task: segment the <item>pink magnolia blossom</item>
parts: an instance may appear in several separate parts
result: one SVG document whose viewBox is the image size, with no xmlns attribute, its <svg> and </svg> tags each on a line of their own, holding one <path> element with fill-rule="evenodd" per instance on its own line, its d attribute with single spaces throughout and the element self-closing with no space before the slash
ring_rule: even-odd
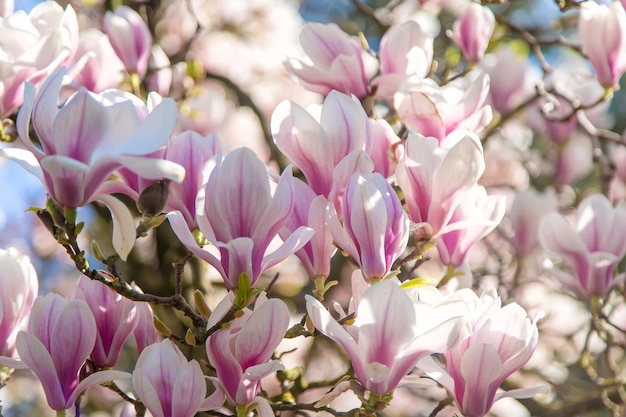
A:
<svg viewBox="0 0 626 417">
<path fill-rule="evenodd" d="M 538 333 L 536 323 L 531 321 L 522 307 L 513 302 L 501 308 L 501 299 L 487 293 L 479 299 L 472 290 L 462 290 L 451 295 L 448 300 L 464 300 L 470 308 L 468 316 L 471 322 L 472 334 L 456 346 L 443 354 L 444 369 L 430 357 L 419 361 L 418 366 L 447 389 L 454 397 L 456 404 L 464 417 L 481 417 L 487 414 L 495 401 L 505 397 L 527 398 L 539 392 L 546 392 L 545 387 L 512 390 L 507 392 L 496 392 L 501 384 L 512 374 L 529 361 L 537 345 Z M 421 297 L 428 299 L 423 293 Z"/>
<path fill-rule="evenodd" d="M 301 169 L 305 176 L 309 185 L 316 194 L 329 197 L 333 187 L 333 175 L 338 164 L 352 152 L 365 149 L 368 132 L 368 118 L 360 103 L 356 98 L 348 96 L 337 91 L 332 91 L 326 98 L 319 114 L 319 118 L 314 117 L 311 113 L 293 102 L 285 101 L 279 104 L 272 115 L 272 132 L 277 147 L 297 166 Z"/>
<path fill-rule="evenodd" d="M 141 354 L 145 348 L 159 341 L 160 337 L 154 325 L 154 314 L 152 308 L 148 302 L 135 302 L 135 306 L 137 314 L 137 325 L 132 332 L 135 339 L 138 353 Z M 132 286 L 135 291 L 143 292 L 135 283 L 131 283 Z"/>
<path fill-rule="evenodd" d="M 423 136 L 412 131 L 405 143 L 404 155 L 398 164 L 396 172 L 397 181 L 404 194 L 410 219 L 420 227 L 419 233 L 430 236 L 434 236 L 440 233 L 443 227 L 449 223 L 453 212 L 460 203 L 464 191 L 476 185 L 485 168 L 482 146 L 478 137 L 468 132 L 455 144 L 448 148 L 439 146 L 436 138 Z"/>
<path fill-rule="evenodd" d="M 475 186 L 459 195 L 458 204 L 454 210 L 447 224 L 434 239 L 436 243 L 440 258 L 443 264 L 457 267 L 463 264 L 471 248 L 480 240 L 496 228 L 503 218 L 505 211 L 505 196 L 488 195 L 485 188 L 481 186 Z"/>
<path fill-rule="evenodd" d="M 117 55 L 121 60 L 129 73 L 137 73 L 141 78 L 145 75 L 151 50 L 152 42 L 152 38 L 148 27 L 139 14 L 129 7 L 125 6 L 119 6 L 112 12 L 106 12 L 103 23 L 104 29 Z"/>
<path fill-rule="evenodd" d="M 43 387 L 48 404 L 53 410 L 63 410 L 73 407 L 79 395 L 91 386 L 112 380 L 130 377 L 127 373 L 112 370 L 95 372 L 80 381 L 81 370 L 94 347 L 97 332 L 95 320 L 87 304 L 81 300 L 67 300 L 56 294 L 51 293 L 46 296 L 37 298 L 32 309 L 28 332 L 21 331 L 17 336 L 17 349 L 21 359 L 38 377 Z"/>
<path fill-rule="evenodd" d="M 410 77 L 416 76 L 422 79 L 428 75 L 431 69 L 433 57 L 433 38 L 424 32 L 419 23 L 413 20 L 409 20 L 401 24 L 391 26 L 381 39 L 379 54 L 380 64 L 380 75 L 373 80 L 372 84 L 376 86 L 376 95 L 392 102 L 394 93 L 399 90 L 403 82 Z"/>
<path fill-rule="evenodd" d="M 138 359 L 132 377 L 133 385 L 138 396 L 154 417 L 194 417 L 198 411 L 216 408 L 223 404 L 223 396 L 220 391 L 207 398 L 205 378 L 197 361 L 193 360 L 189 361 L 172 341 L 166 339 L 161 342 L 150 345 L 143 350 Z"/>
<path fill-rule="evenodd" d="M 578 27 L 583 54 L 587 56 L 594 68 L 599 82 L 606 88 L 613 88 L 618 84 L 619 80 L 626 69 L 626 13 L 623 6 L 618 2 L 612 2 L 608 5 L 600 5 L 594 2 L 585 2 L 582 6 L 578 23 Z"/>
<path fill-rule="evenodd" d="M 269 299 L 262 293 L 258 298 L 253 312 L 245 308 L 241 317 L 235 319 L 228 328 L 221 329 L 210 335 L 206 342 L 206 350 L 209 361 L 216 370 L 217 378 L 210 378 L 214 383 L 225 395 L 231 404 L 239 406 L 248 406 L 258 399 L 261 379 L 279 370 L 285 369 L 283 365 L 277 360 L 272 360 L 272 355 L 278 344 L 282 341 L 289 324 L 289 312 L 286 305 L 280 299 Z M 225 309 L 219 307 L 229 307 L 229 300 L 227 297 L 216 310 L 208 322 L 209 327 L 215 324 L 221 318 L 219 312 Z"/>
<path fill-rule="evenodd" d="M 329 208 L 329 201 L 323 196 L 318 196 L 302 181 L 294 179 L 294 188 L 295 201 L 294 208 L 286 224 L 279 232 L 281 238 L 285 239 L 301 226 L 309 227 L 315 231 L 313 237 L 300 249 L 295 253 L 302 262 L 310 279 L 318 277 L 327 278 L 330 273 L 332 256 L 335 252 L 332 235 L 327 222 L 327 212 Z"/>
<path fill-rule="evenodd" d="M 20 361 L 16 360 L 16 336 L 20 330 L 25 330 L 30 312 L 38 290 L 38 280 L 36 272 L 28 257 L 20 254 L 13 247 L 6 250 L 0 249 L 0 366 L 15 368 L 25 367 Z"/>
<path fill-rule="evenodd" d="M 168 217 L 173 229 L 181 241 L 190 251 L 216 268 L 222 276 L 227 287 L 232 290 L 237 288 L 241 274 L 247 274 L 253 285 L 264 271 L 298 250 L 310 239 L 315 231 L 306 227 L 300 227 L 287 237 L 281 246 L 272 253 L 266 254 L 269 244 L 288 221 L 294 206 L 294 193 L 293 178 L 290 167 L 284 171 L 272 196 L 267 168 L 249 148 L 239 148 L 232 152 L 222 161 L 218 161 L 209 178 L 205 188 L 205 197 L 198 200 L 197 219 L 199 227 L 205 238 L 220 250 L 220 259 L 209 251 L 199 247 L 184 221 L 183 215 L 178 211 L 169 212 Z"/>
<path fill-rule="evenodd" d="M 136 306 L 134 302 L 120 295 L 102 283 L 80 276 L 74 298 L 84 300 L 89 307 L 95 319 L 97 331 L 95 346 L 90 356 L 97 367 L 112 367 L 116 364 L 124 344 L 137 325 L 138 319 Z M 100 273 L 113 279 L 106 271 L 100 271 Z"/>
<path fill-rule="evenodd" d="M 354 174 L 347 187 L 343 202 L 343 227 L 335 214 L 331 212 L 328 224 L 336 244 L 353 257 L 360 267 L 364 278 L 368 281 L 384 278 L 390 271 L 393 263 L 406 249 L 409 235 L 409 220 L 396 193 L 389 183 L 378 173 L 371 174 Z"/>
<path fill-rule="evenodd" d="M 494 52 L 486 55 L 480 62 L 480 68 L 488 74 L 490 79 L 489 97 L 491 106 L 497 111 L 503 114 L 511 110 L 525 99 L 529 97 L 534 93 L 534 89 L 530 81 L 531 67 L 528 55 L 519 51 L 509 44 L 504 44 L 497 47 Z"/>
<path fill-rule="evenodd" d="M 459 19 L 455 21 L 450 37 L 459 48 L 467 62 L 474 63 L 480 61 L 484 55 L 495 27 L 495 17 L 493 13 L 489 8 L 477 3 L 472 2 L 463 13 Z"/>
<path fill-rule="evenodd" d="M 344 32 L 335 24 L 306 23 L 301 33 L 300 40 L 302 47 L 310 59 L 310 64 L 296 59 L 289 59 L 285 65 L 289 71 L 295 75 L 308 90 L 326 95 L 333 90 L 337 90 L 346 94 L 353 94 L 359 97 L 365 97 L 369 91 L 369 80 L 375 74 L 377 67 L 377 60 L 356 41 Z"/>
<path fill-rule="evenodd" d="M 122 62 L 116 54 L 106 35 L 97 29 L 88 29 L 81 32 L 76 55 L 70 68 L 69 74 L 72 79 L 72 85 L 76 88 L 83 87 L 92 92 L 99 93 L 107 89 L 120 87 L 124 79 L 124 66 Z"/>
<path fill-rule="evenodd" d="M 392 392 L 413 369 L 420 359 L 432 353 L 447 351 L 467 336 L 469 330 L 463 316 L 466 311 L 465 303 L 449 302 L 433 305 L 418 301 L 413 301 L 397 283 L 389 280 L 383 280 L 367 289 L 358 303 L 354 324 L 345 329 L 336 321 L 319 301 L 307 295 L 307 311 L 316 329 L 324 334 L 340 345 L 349 357 L 356 376 L 363 387 L 373 393 L 381 395 Z"/>
<path fill-rule="evenodd" d="M 396 153 L 394 149 L 402 140 L 397 136 L 388 122 L 382 119 L 368 119 L 368 134 L 366 138 L 365 148 L 365 152 L 369 157 L 374 165 L 373 172 L 379 172 L 383 177 L 388 178 L 394 174 L 396 169 L 397 157 Z"/>
<path fill-rule="evenodd" d="M 164 177 L 181 181 L 185 171 L 179 165 L 143 157 L 165 144 L 174 125 L 176 116 L 175 103 L 166 98 L 141 121 L 139 114 L 149 111 L 139 99 L 124 92 L 110 92 L 104 96 L 91 93 L 81 88 L 59 108 L 57 102 L 64 72 L 59 70 L 50 77 L 36 96 L 33 86 L 27 87 L 25 103 L 19 115 L 17 126 L 20 137 L 27 149 L 9 148 L 1 151 L 4 156 L 14 159 L 43 181 L 48 193 L 60 207 L 78 207 L 87 204 L 98 196 L 98 189 L 115 169 L 125 167 L 145 177 L 159 179 Z M 31 115 L 34 129 L 41 144 L 41 149 L 32 141 L 29 132 Z"/>
<path fill-rule="evenodd" d="M 626 253 L 626 235 L 614 232 L 623 228 L 626 223 L 626 206 L 623 202 L 614 207 L 606 197 L 600 194 L 593 194 L 584 199 L 576 210 L 576 220 L 573 228 L 563 216 L 557 213 L 548 213 L 541 222 L 539 238 L 543 247 L 562 259 L 571 272 L 553 271 L 560 281 L 584 299 L 594 296 L 605 297 L 612 288 L 624 279 L 623 274 L 616 275 L 615 268 Z"/>
<path fill-rule="evenodd" d="M 76 15 L 72 7 L 68 5 L 65 11 L 57 2 L 48 1 L 37 4 L 28 15 L 22 10 L 12 13 L 0 14 L 0 117 L 6 117 L 12 114 L 23 102 L 24 90 L 24 83 L 27 81 L 39 86 L 48 75 L 71 59 L 75 52 L 78 39 L 78 24 Z M 11 10 L 13 5 L 13 1 L 2 3 Z"/>
<path fill-rule="evenodd" d="M 491 107 L 485 104 L 489 90 L 489 76 L 481 70 L 474 70 L 467 75 L 456 79 L 443 86 L 438 85 L 430 79 L 426 79 L 406 84 L 394 97 L 394 106 L 399 116 L 409 129 L 415 130 L 424 135 L 435 137 L 442 142 L 453 130 L 464 129 L 477 131 L 485 127 L 491 121 L 492 115 Z"/>
</svg>

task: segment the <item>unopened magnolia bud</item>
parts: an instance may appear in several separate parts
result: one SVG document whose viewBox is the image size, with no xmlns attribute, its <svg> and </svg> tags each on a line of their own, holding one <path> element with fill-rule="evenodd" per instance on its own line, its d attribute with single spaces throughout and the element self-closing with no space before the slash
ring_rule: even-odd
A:
<svg viewBox="0 0 626 417">
<path fill-rule="evenodd" d="M 197 341 L 193 332 L 191 329 L 187 329 L 187 331 L 184 338 L 185 342 L 189 345 L 194 346 L 197 344 Z"/>
<path fill-rule="evenodd" d="M 153 318 L 154 326 L 159 333 L 166 337 L 170 337 L 172 334 L 172 332 L 166 324 L 161 321 L 158 317 L 154 316 Z"/>
<path fill-rule="evenodd" d="M 210 308 L 206 302 L 204 295 L 200 290 L 196 289 L 194 292 L 194 299 L 196 307 L 198 311 L 203 317 L 208 319 L 210 316 L 212 312 Z"/>
<path fill-rule="evenodd" d="M 99 261 L 104 263 L 107 261 L 106 260 L 102 252 L 98 243 L 94 240 L 93 239 L 91 243 L 91 247 L 92 255 Z"/>
<path fill-rule="evenodd" d="M 147 187 L 140 195 L 137 202 L 137 207 L 142 214 L 146 216 L 155 216 L 161 213 L 167 201 L 169 192 L 168 182 L 164 180 L 158 181 Z"/>
<path fill-rule="evenodd" d="M 56 228 L 55 223 L 50 213 L 46 210 L 37 210 L 36 213 L 37 216 L 46 228 L 54 236 L 56 232 Z"/>
</svg>

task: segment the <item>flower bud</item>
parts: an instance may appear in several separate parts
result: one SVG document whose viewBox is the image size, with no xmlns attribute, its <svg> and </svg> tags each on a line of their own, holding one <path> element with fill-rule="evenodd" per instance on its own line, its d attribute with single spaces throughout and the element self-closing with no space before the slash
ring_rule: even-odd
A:
<svg viewBox="0 0 626 417">
<path fill-rule="evenodd" d="M 154 183 L 143 190 L 137 201 L 137 206 L 141 213 L 146 216 L 154 216 L 162 212 L 167 200 L 169 194 L 168 181 L 162 180 Z"/>
</svg>

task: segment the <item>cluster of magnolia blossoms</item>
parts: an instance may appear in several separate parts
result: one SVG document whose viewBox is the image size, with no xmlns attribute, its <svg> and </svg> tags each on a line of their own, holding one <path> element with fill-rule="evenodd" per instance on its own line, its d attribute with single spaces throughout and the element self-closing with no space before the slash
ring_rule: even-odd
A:
<svg viewBox="0 0 626 417">
<path fill-rule="evenodd" d="M 467 266 L 470 250 L 502 221 L 505 209 L 504 197 L 489 194 L 479 181 L 485 172 L 485 152 L 478 135 L 487 128 L 494 112 L 509 108 L 510 90 L 500 101 L 490 75 L 479 65 L 449 82 L 440 84 L 429 78 L 433 65 L 433 36 L 414 20 L 393 25 L 383 36 L 378 57 L 334 25 L 307 24 L 300 38 L 310 61 L 290 59 L 285 66 L 310 90 L 326 95 L 323 104 L 303 107 L 289 100 L 281 102 L 271 116 L 271 131 L 276 147 L 295 164 L 276 174 L 248 147 L 225 153 L 216 135 L 203 136 L 194 131 L 174 132 L 177 116 L 175 102 L 151 92 L 145 100 L 116 88 L 125 67 L 133 86 L 145 75 L 151 39 L 141 18 L 127 7 L 105 15 L 104 32 L 84 31 L 63 49 L 59 62 L 37 62 L 49 77 L 29 76 L 30 83 L 11 88 L 24 90 L 23 105 L 17 117 L 17 130 L 24 148 L 3 148 L 0 154 L 21 164 L 43 182 L 51 203 L 38 214 L 82 271 L 101 283 L 82 275 L 70 300 L 51 294 L 35 299 L 36 279 L 30 265 L 12 251 L 3 252 L 0 260 L 19 280 L 0 275 L 0 342 L 2 366 L 31 368 L 40 380 L 50 407 L 58 411 L 74 407 L 82 392 L 93 385 L 112 380 L 130 380 L 125 395 L 137 404 L 141 401 L 154 416 L 189 416 L 227 406 L 239 415 L 273 415 L 279 404 L 261 392 L 261 380 L 285 368 L 274 353 L 289 327 L 291 315 L 284 301 L 268 298 L 260 286 L 262 274 L 295 253 L 316 288 L 306 299 L 306 315 L 297 333 L 313 338 L 319 332 L 335 341 L 351 360 L 354 380 L 342 381 L 315 405 L 321 410 L 348 388 L 360 398 L 362 411 L 370 414 L 388 405 L 397 387 L 412 384 L 420 374 L 437 381 L 448 390 L 465 417 L 485 416 L 495 401 L 506 396 L 530 396 L 538 390 L 498 391 L 504 380 L 529 361 L 538 343 L 538 328 L 517 303 L 504 304 L 496 295 L 422 286 L 419 278 L 402 285 L 393 275 L 414 279 L 402 267 L 433 245 L 439 262 L 448 268 L 442 283 Z M 110 208 L 113 221 L 113 246 L 121 259 L 126 260 L 137 238 L 166 217 L 183 246 L 218 272 L 228 293 L 208 317 L 203 348 L 210 368 L 187 358 L 173 340 L 193 345 L 198 341 L 174 336 L 159 343 L 148 304 L 130 301 L 112 290 L 121 278 L 114 271 L 94 271 L 85 264 L 75 238 L 82 230 L 75 222 L 76 208 L 98 201 Z M 558 274 L 559 279 L 581 298 L 604 297 L 624 279 L 614 271 L 626 252 L 623 236 L 609 232 L 624 222 L 624 208 L 596 195 L 580 203 L 574 232 L 558 214 L 549 214 L 543 221 L 513 214 L 516 251 L 525 256 L 537 242 L 562 259 L 571 272 Z M 469 64 L 481 64 L 495 25 L 492 10 L 469 1 L 448 35 Z M 338 248 L 357 265 L 348 314 L 336 306 L 337 318 L 322 304 L 331 286 L 331 261 Z M 623 71 L 611 48 L 622 38 L 606 40 L 604 50 L 587 45 L 582 40 L 603 87 L 613 86 Z M 137 359 L 132 374 L 113 370 L 131 333 L 135 337 Z M 581 14 L 580 33 L 611 18 L 605 6 L 585 6 Z M 136 201 L 144 217 L 138 229 L 129 209 L 112 193 L 123 193 Z M 29 14 L 31 21 L 48 9 L 71 20 L 72 13 L 49 2 Z M 613 4 L 616 28 L 623 28 L 623 9 Z M 552 131 L 566 137 L 571 127 L 552 122 Z M 210 378 L 214 389 L 208 396 L 204 377 Z M 77 35 L 69 23 L 58 30 Z M 603 58 L 608 58 L 609 74 L 602 72 Z M 119 59 L 124 65 L 101 65 Z M 520 195 L 517 204 L 533 198 Z M 305 181 L 293 176 L 298 168 Z M 53 70 L 63 63 L 70 68 Z"/>
</svg>

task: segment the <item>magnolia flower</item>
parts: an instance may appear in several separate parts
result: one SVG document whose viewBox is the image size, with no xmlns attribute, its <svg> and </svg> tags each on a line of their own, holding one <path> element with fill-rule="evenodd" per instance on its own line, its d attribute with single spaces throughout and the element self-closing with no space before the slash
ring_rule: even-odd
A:
<svg viewBox="0 0 626 417">
<path fill-rule="evenodd" d="M 398 197 L 393 189 L 380 174 L 354 174 L 347 187 L 343 200 L 343 227 L 336 215 L 331 214 L 329 218 L 329 227 L 336 243 L 340 247 L 354 258 L 361 268 L 363 276 L 368 282 L 375 279 L 382 279 L 389 273 L 393 263 L 405 250 L 409 235 L 409 220 Z"/>
<path fill-rule="evenodd" d="M 205 188 L 205 197 L 198 200 L 197 219 L 199 227 L 205 238 L 220 250 L 220 259 L 209 251 L 199 247 L 179 211 L 170 212 L 167 216 L 174 231 L 183 244 L 193 253 L 216 268 L 222 276 L 227 287 L 232 290 L 237 288 L 241 274 L 247 274 L 253 286 L 263 272 L 281 261 L 302 247 L 314 233 L 312 229 L 305 227 L 300 227 L 287 237 L 281 246 L 272 253 L 266 254 L 269 244 L 287 222 L 294 206 L 293 178 L 290 168 L 286 169 L 281 176 L 273 196 L 270 190 L 270 182 L 266 167 L 249 148 L 239 148 L 231 153 L 222 161 L 218 161 L 209 178 Z"/>
<path fill-rule="evenodd" d="M 290 59 L 285 64 L 288 70 L 299 78 L 304 87 L 311 91 L 326 95 L 333 90 L 337 90 L 347 94 L 353 94 L 359 97 L 365 97 L 369 91 L 369 79 L 375 74 L 377 67 L 377 60 L 356 41 L 351 38 L 335 24 L 307 23 L 300 34 L 300 43 L 312 62 L 308 63 L 295 59 Z"/>
<path fill-rule="evenodd" d="M 282 340 L 289 325 L 289 312 L 286 305 L 279 299 L 269 299 L 262 293 L 257 300 L 254 311 L 244 308 L 242 316 L 235 319 L 228 328 L 223 328 L 210 335 L 206 342 L 206 350 L 209 361 L 216 370 L 217 378 L 210 378 L 214 383 L 226 396 L 232 405 L 247 406 L 259 399 L 260 382 L 262 378 L 284 368 L 278 360 L 271 360 L 273 352 Z M 224 307 L 228 308 L 231 300 L 227 297 L 214 312 L 209 321 L 209 328 L 220 320 L 221 312 L 225 313 Z"/>
<path fill-rule="evenodd" d="M 363 387 L 375 394 L 383 395 L 392 392 L 402 381 L 420 359 L 432 353 L 447 351 L 468 335 L 469 330 L 463 316 L 466 311 L 465 304 L 460 302 L 445 302 L 437 305 L 433 305 L 418 301 L 414 302 L 396 282 L 386 280 L 375 284 L 367 289 L 358 303 L 354 324 L 345 329 L 336 321 L 319 301 L 307 295 L 307 311 L 316 329 L 324 334 L 340 345 L 349 357 L 356 376 Z"/>
<path fill-rule="evenodd" d="M 78 280 L 76 292 L 73 298 L 84 300 L 89 307 L 95 319 L 97 332 L 95 345 L 91 356 L 95 365 L 99 367 L 112 367 L 116 364 L 125 342 L 137 325 L 138 319 L 135 303 L 127 298 L 123 297 L 105 285 L 81 275 Z M 106 271 L 100 271 L 104 276 L 110 276 Z"/>
<path fill-rule="evenodd" d="M 426 136 L 431 136 L 443 141 L 453 130 L 466 129 L 475 131 L 485 127 L 491 121 L 492 115 L 491 107 L 485 104 L 489 91 L 489 75 L 479 70 L 474 70 L 467 75 L 456 79 L 443 86 L 438 85 L 429 79 L 420 80 L 413 83 L 409 83 L 394 96 L 394 106 L 399 116 L 409 129 L 415 130 Z"/>
<path fill-rule="evenodd" d="M 222 393 L 218 391 L 206 399 L 206 387 L 205 378 L 199 365 L 196 360 L 189 361 L 170 339 L 166 339 L 161 342 L 150 345 L 143 350 L 138 359 L 132 377 L 133 385 L 138 396 L 154 417 L 194 417 L 198 411 L 217 408 L 222 405 L 224 399 Z"/>
<path fill-rule="evenodd" d="M 87 304 L 81 300 L 67 300 L 56 294 L 51 293 L 46 296 L 37 298 L 32 309 L 28 332 L 21 331 L 17 336 L 17 349 L 21 359 L 38 377 L 43 387 L 48 404 L 53 410 L 63 410 L 73 407 L 79 395 L 91 386 L 118 379 L 130 377 L 127 373 L 111 370 L 95 372 L 80 381 L 80 373 L 96 342 L 96 322 Z"/>
<path fill-rule="evenodd" d="M 614 1 L 607 5 L 600 5 L 594 2 L 586 2 L 582 5 L 578 25 L 582 50 L 594 67 L 598 81 L 606 88 L 613 88 L 618 84 L 619 80 L 626 69 L 626 13 L 623 6 L 618 2 Z"/>
<path fill-rule="evenodd" d="M 59 69 L 49 78 L 36 96 L 33 86 L 29 84 L 26 89 L 25 102 L 18 116 L 17 129 L 26 149 L 10 148 L 0 149 L 0 155 L 17 162 L 42 181 L 50 197 L 62 208 L 73 208 L 82 206 L 94 201 L 103 202 L 112 212 L 114 229 L 113 244 L 121 258 L 125 260 L 133 245 L 135 238 L 133 219 L 127 208 L 107 192 L 105 181 L 114 170 L 124 167 L 146 178 L 161 179 L 165 177 L 180 182 L 184 175 L 184 168 L 172 162 L 148 158 L 144 156 L 166 144 L 176 119 L 176 105 L 171 99 L 165 99 L 151 110 L 136 97 L 120 91 L 109 91 L 99 96 L 80 88 L 60 109 L 57 105 L 64 71 Z M 40 146 L 30 139 L 30 115 Z M 150 102 L 158 101 L 157 96 L 150 96 Z"/>
<path fill-rule="evenodd" d="M 469 62 L 477 62 L 481 60 L 489 43 L 491 37 L 495 28 L 495 17 L 493 13 L 489 8 L 477 3 L 472 2 L 458 20 L 455 21 L 452 32 L 449 35 L 462 52 L 464 58 Z"/>
<path fill-rule="evenodd" d="M 13 2 L 1 2 L 0 8 L 0 76 L 0 118 L 8 116 L 22 104 L 24 93 L 24 85 L 26 81 L 38 85 L 58 67 L 68 62 L 75 52 L 78 38 L 78 24 L 76 15 L 72 7 L 68 5 L 65 11 L 57 2 L 48 1 L 37 4 L 28 15 L 22 10 L 12 13 L 2 13 L 4 7 L 6 12 L 13 10 Z"/>
<path fill-rule="evenodd" d="M 25 367 L 20 361 L 15 360 L 16 352 L 15 342 L 18 332 L 25 329 L 32 306 L 38 291 L 38 280 L 36 272 L 28 257 L 20 254 L 13 247 L 6 250 L 0 249 L 0 366 L 15 368 Z"/>
<path fill-rule="evenodd" d="M 139 14 L 129 7 L 125 6 L 121 6 L 116 8 L 114 12 L 106 12 L 103 23 L 104 29 L 117 55 L 122 61 L 126 69 L 129 73 L 137 73 L 141 78 L 146 73 L 147 67 L 152 45 L 152 38 L 149 29 Z"/>
<path fill-rule="evenodd" d="M 380 65 L 380 75 L 373 80 L 372 84 L 376 86 L 376 95 L 392 102 L 393 96 L 400 88 L 403 82 L 410 77 L 416 76 L 422 79 L 428 75 L 431 69 L 433 58 L 433 38 L 424 31 L 418 22 L 411 19 L 399 25 L 393 25 L 385 33 L 381 40 L 379 53 Z"/>
<path fill-rule="evenodd" d="M 582 201 L 576 211 L 575 224 L 573 228 L 563 216 L 557 213 L 549 213 L 542 220 L 539 227 L 539 238 L 543 247 L 562 259 L 570 269 L 572 274 L 556 270 L 552 271 L 560 281 L 583 298 L 589 298 L 593 296 L 605 297 L 614 286 L 623 281 L 624 275 L 615 275 L 615 269 L 626 253 L 626 235 L 614 232 L 626 226 L 626 206 L 622 201 L 615 208 L 603 194 L 592 194 Z"/>
<path fill-rule="evenodd" d="M 318 118 L 314 117 L 309 111 L 290 101 L 284 101 L 276 107 L 271 120 L 272 132 L 276 145 L 295 165 L 301 169 L 306 178 L 309 185 L 316 194 L 330 197 L 334 183 L 334 172 L 341 161 L 354 151 L 365 149 L 366 141 L 368 134 L 368 118 L 360 103 L 356 98 L 348 96 L 337 91 L 332 91 L 325 99 Z"/>
<path fill-rule="evenodd" d="M 459 141 L 449 148 L 438 146 L 437 138 L 425 137 L 412 131 L 405 143 L 404 155 L 398 164 L 396 172 L 397 181 L 404 194 L 410 218 L 414 222 L 423 228 L 423 234 L 435 236 L 449 223 L 453 212 L 460 203 L 463 193 L 475 185 L 485 169 L 485 165 L 482 146 L 478 137 L 470 132 L 461 137 Z"/>
<path fill-rule="evenodd" d="M 501 299 L 491 294 L 483 295 L 480 299 L 470 290 L 462 290 L 451 295 L 448 300 L 464 300 L 471 309 L 467 316 L 471 321 L 472 335 L 448 351 L 443 354 L 444 365 L 445 370 L 430 357 L 422 359 L 417 366 L 440 383 L 454 396 L 456 404 L 463 415 L 467 417 L 481 417 L 488 413 L 494 402 L 505 397 L 526 398 L 540 392 L 547 392 L 546 387 L 513 390 L 503 393 L 496 392 L 501 384 L 513 373 L 523 366 L 531 357 L 537 345 L 538 333 L 536 323 L 531 321 L 522 307 L 515 303 L 501 307 Z M 432 294 L 425 294 L 422 290 L 419 298 L 428 299 L 432 298 Z M 425 292 L 433 292 L 427 288 Z M 436 298 L 442 298 L 439 293 Z"/>
<path fill-rule="evenodd" d="M 558 210 L 558 202 L 557 197 L 553 189 L 549 189 L 544 193 L 540 193 L 533 188 L 529 189 L 519 192 L 515 197 L 510 210 L 509 217 L 514 230 L 514 235 L 512 239 L 512 243 L 519 255 L 528 255 L 539 243 L 539 224 L 546 213 Z"/>
</svg>

